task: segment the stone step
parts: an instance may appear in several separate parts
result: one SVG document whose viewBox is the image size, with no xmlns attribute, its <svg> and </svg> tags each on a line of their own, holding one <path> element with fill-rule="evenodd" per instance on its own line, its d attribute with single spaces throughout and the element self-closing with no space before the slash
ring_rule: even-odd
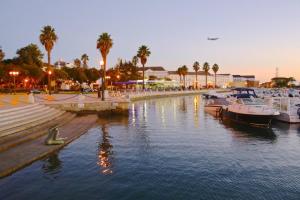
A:
<svg viewBox="0 0 300 200">
<path fill-rule="evenodd" d="M 39 104 L 36 105 L 31 107 L 23 108 L 21 110 L 21 108 L 17 110 L 10 109 L 6 109 L 6 112 L 5 113 L 1 113 L 0 116 L 1 116 L 0 121 L 2 117 L 3 118 L 4 118 L 15 115 L 21 115 L 25 113 L 31 112 L 35 112 L 35 111 L 46 107 L 43 105 L 37 105 Z"/>
<path fill-rule="evenodd" d="M 23 118 L 29 118 L 34 115 L 40 113 L 45 113 L 50 110 L 50 108 L 45 106 L 40 106 L 42 107 L 36 107 L 32 110 L 25 110 L 21 112 L 14 113 L 10 113 L 10 115 L 6 116 L 1 116 L 0 120 L 0 124 L 4 124 L 5 122 L 9 122 L 14 120 L 15 119 L 19 119 L 21 120 Z"/>
<path fill-rule="evenodd" d="M 1 127 L 0 125 L 0 137 L 18 132 L 38 125 L 54 119 L 57 117 L 62 115 L 66 111 L 63 111 L 52 109 L 55 110 L 50 113 L 46 113 L 48 114 L 43 113 L 40 115 L 34 118 L 33 118 L 18 122 L 17 124 L 10 124 L 7 126 Z"/>
<path fill-rule="evenodd" d="M 69 122 L 76 117 L 76 114 L 66 112 L 62 115 L 54 119 L 43 124 L 41 124 L 37 127 L 32 127 L 28 129 L 11 134 L 0 138 L 0 152 L 6 151 L 7 150 L 11 148 L 26 142 L 28 142 L 35 139 L 47 134 L 48 133 L 48 129 L 54 126 L 56 126 L 60 127 L 64 125 Z"/>
<path fill-rule="evenodd" d="M 23 106 L 12 108 L 0 110 L 0 116 L 5 115 L 3 114 L 17 112 L 23 110 L 25 110 L 33 108 L 37 106 L 40 106 L 40 104 L 31 104 L 29 105 Z"/>
<path fill-rule="evenodd" d="M 29 116 L 25 115 L 17 116 L 13 119 L 9 121 L 6 121 L 0 122 L 0 131 L 5 130 L 4 127 L 11 126 L 15 126 L 30 120 L 45 116 L 49 116 L 56 112 L 56 111 L 60 111 L 59 110 L 52 108 L 46 107 L 42 112 L 32 113 L 31 112 Z"/>
</svg>

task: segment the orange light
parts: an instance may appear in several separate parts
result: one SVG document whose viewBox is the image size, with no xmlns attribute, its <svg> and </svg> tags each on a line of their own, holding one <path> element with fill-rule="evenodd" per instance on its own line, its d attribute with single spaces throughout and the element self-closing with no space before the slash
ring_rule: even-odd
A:
<svg viewBox="0 0 300 200">
<path fill-rule="evenodd" d="M 109 76 L 104 77 L 107 79 L 108 79 L 112 78 Z"/>
<path fill-rule="evenodd" d="M 52 73 L 52 71 L 48 71 L 48 74 L 51 75 Z"/>
<path fill-rule="evenodd" d="M 18 76 L 19 74 L 19 72 L 17 71 L 11 71 L 8 73 L 12 76 Z"/>
<path fill-rule="evenodd" d="M 117 75 L 117 79 L 121 78 L 120 77 L 120 75 Z"/>
</svg>

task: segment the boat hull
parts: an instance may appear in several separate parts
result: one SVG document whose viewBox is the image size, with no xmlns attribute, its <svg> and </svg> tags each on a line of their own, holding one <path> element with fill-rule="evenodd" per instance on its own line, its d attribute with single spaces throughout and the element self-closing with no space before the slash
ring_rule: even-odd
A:
<svg viewBox="0 0 300 200">
<path fill-rule="evenodd" d="M 245 114 L 237 113 L 229 111 L 223 110 L 222 114 L 222 118 L 232 120 L 236 122 L 242 123 L 245 124 L 252 126 L 258 127 L 269 128 L 271 125 L 272 120 L 274 117 L 274 115 L 257 115 Z"/>
</svg>

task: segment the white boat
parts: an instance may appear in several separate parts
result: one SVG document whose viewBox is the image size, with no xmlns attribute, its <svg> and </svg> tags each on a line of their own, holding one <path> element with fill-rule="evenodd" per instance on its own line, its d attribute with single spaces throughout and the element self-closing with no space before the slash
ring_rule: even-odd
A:
<svg viewBox="0 0 300 200">
<path fill-rule="evenodd" d="M 223 107 L 222 114 L 221 113 L 222 118 L 227 118 L 234 121 L 247 124 L 252 126 L 265 127 L 269 128 L 271 124 L 273 118 L 279 115 L 279 112 L 275 110 L 272 106 L 268 105 L 264 100 L 260 98 L 256 98 L 257 96 L 253 89 L 243 88 L 237 88 L 234 95 L 227 99 L 230 105 Z"/>
<path fill-rule="evenodd" d="M 276 116 L 276 118 L 277 120 L 289 123 L 300 123 L 300 98 L 298 97 L 269 97 L 271 98 L 267 98 L 264 100 L 275 109 L 279 111 L 280 113 L 280 115 Z"/>
</svg>

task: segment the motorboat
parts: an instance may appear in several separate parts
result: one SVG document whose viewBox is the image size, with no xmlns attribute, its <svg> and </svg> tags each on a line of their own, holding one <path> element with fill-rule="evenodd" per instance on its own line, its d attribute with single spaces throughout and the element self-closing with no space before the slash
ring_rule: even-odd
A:
<svg viewBox="0 0 300 200">
<path fill-rule="evenodd" d="M 207 100 L 206 105 L 205 103 L 204 109 L 205 111 L 216 116 L 217 118 L 220 114 L 220 111 L 223 109 L 221 108 L 229 105 L 229 102 L 225 99 L 227 98 L 213 98 L 215 99 L 211 99 Z"/>
<path fill-rule="evenodd" d="M 234 121 L 250 125 L 252 126 L 269 128 L 273 119 L 281 113 L 275 110 L 272 106 L 268 105 L 264 100 L 260 98 L 256 98 L 257 96 L 253 89 L 239 88 L 235 91 L 236 93 L 226 100 L 230 103 L 228 104 L 230 105 L 222 107 L 221 116 L 222 118 L 226 118 Z"/>
<path fill-rule="evenodd" d="M 276 116 L 275 119 L 281 121 L 289 123 L 300 123 L 300 98 L 298 97 L 267 97 L 269 98 L 265 98 L 265 102 L 267 103 L 275 109 L 280 112 L 280 115 Z"/>
</svg>

